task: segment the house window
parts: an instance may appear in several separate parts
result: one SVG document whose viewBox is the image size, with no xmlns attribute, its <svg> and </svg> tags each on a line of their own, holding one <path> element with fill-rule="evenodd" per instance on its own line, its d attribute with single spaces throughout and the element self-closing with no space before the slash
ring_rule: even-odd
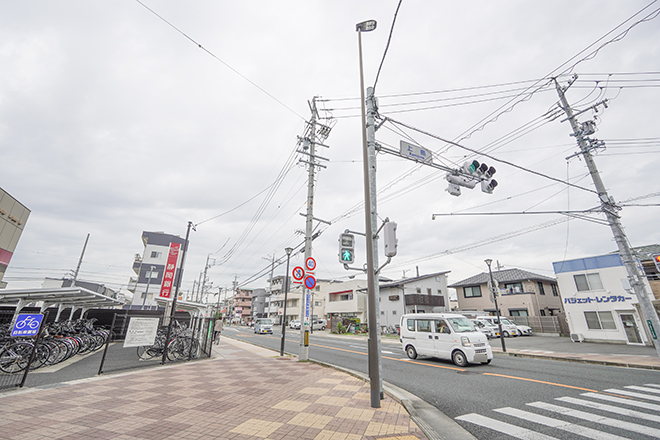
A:
<svg viewBox="0 0 660 440">
<path fill-rule="evenodd" d="M 391 301 L 398 301 L 400 299 L 399 295 L 391 295 L 387 298 Z"/>
<path fill-rule="evenodd" d="M 353 299 L 353 295 L 352 293 L 350 294 L 344 294 L 340 296 L 340 300 L 343 301 L 348 301 Z"/>
<path fill-rule="evenodd" d="M 438 295 L 442 295 L 442 293 L 441 289 L 438 289 L 437 292 Z"/>
<path fill-rule="evenodd" d="M 540 309 L 540 316 L 546 316 L 545 310 L 544 309 Z"/>
<path fill-rule="evenodd" d="M 528 313 L 527 309 L 509 309 L 509 316 L 529 316 Z"/>
<path fill-rule="evenodd" d="M 159 272 L 153 271 L 146 271 L 145 276 L 146 278 L 150 278 L 153 279 L 158 278 Z"/>
<path fill-rule="evenodd" d="M 151 258 L 160 258 L 162 256 L 162 252 L 152 251 L 151 254 Z"/>
<path fill-rule="evenodd" d="M 538 287 L 540 296 L 541 295 L 545 295 L 544 287 L 542 282 L 538 282 Z"/>
<path fill-rule="evenodd" d="M 521 293 L 523 292 L 523 288 L 522 283 L 508 283 L 506 284 L 505 285 L 505 289 L 507 293 L 512 294 Z"/>
<path fill-rule="evenodd" d="M 416 288 L 416 293 L 421 294 L 421 288 L 419 287 Z"/>
<path fill-rule="evenodd" d="M 427 288 L 427 293 L 428 295 L 432 295 L 432 290 L 431 288 Z"/>
<path fill-rule="evenodd" d="M 320 301 L 315 301 L 314 304 L 315 307 L 319 307 L 322 306 L 322 302 Z"/>
<path fill-rule="evenodd" d="M 381 315 L 385 315 L 385 311 L 381 311 Z"/>
<path fill-rule="evenodd" d="M 584 313 L 588 328 L 592 330 L 616 330 L 616 326 L 611 312 L 607 311 L 591 312 L 585 312 Z"/>
<path fill-rule="evenodd" d="M 476 297 L 480 297 L 482 296 L 480 286 L 472 286 L 468 287 L 464 287 L 464 294 L 465 298 Z"/>
<path fill-rule="evenodd" d="M 395 311 L 394 309 L 392 312 L 393 315 L 396 315 L 397 313 L 396 309 Z"/>
<path fill-rule="evenodd" d="M 600 277 L 598 273 L 592 273 L 588 274 L 584 274 L 574 275 L 575 283 L 578 291 L 584 291 L 603 290 L 603 286 Z"/>
<path fill-rule="evenodd" d="M 551 284 L 552 292 L 553 296 L 559 296 L 558 293 L 557 286 L 555 284 Z"/>
</svg>

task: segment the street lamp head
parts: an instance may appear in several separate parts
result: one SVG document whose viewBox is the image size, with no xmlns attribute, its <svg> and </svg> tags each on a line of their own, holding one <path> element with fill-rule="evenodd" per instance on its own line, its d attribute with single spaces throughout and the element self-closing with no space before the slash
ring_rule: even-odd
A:
<svg viewBox="0 0 660 440">
<path fill-rule="evenodd" d="M 488 259 L 484 260 L 489 267 L 491 266 L 492 260 L 493 259 Z"/>
<path fill-rule="evenodd" d="M 290 247 L 286 247 L 288 248 L 285 248 L 285 251 L 288 256 L 291 255 L 291 254 L 293 250 L 294 249 Z"/>
<path fill-rule="evenodd" d="M 375 20 L 369 20 L 356 24 L 356 31 L 363 32 L 367 32 L 376 29 L 377 23 Z"/>
</svg>

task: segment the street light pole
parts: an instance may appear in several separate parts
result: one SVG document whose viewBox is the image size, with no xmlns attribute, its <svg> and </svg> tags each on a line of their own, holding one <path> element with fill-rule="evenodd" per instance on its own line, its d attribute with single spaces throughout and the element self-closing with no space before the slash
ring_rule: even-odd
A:
<svg viewBox="0 0 660 440">
<path fill-rule="evenodd" d="M 499 307 L 497 301 L 497 293 L 495 290 L 495 286 L 492 273 L 491 267 L 492 259 L 487 259 L 483 261 L 485 261 L 488 267 L 490 280 L 491 290 L 495 304 L 496 310 L 496 314 L 498 322 L 499 328 L 500 339 L 503 352 L 506 352 L 505 342 L 503 333 Z"/>
<path fill-rule="evenodd" d="M 367 127 L 366 104 L 364 84 L 361 33 L 375 30 L 377 24 L 375 20 L 371 20 L 356 24 L 356 30 L 358 34 L 360 79 L 363 158 L 365 206 L 365 225 L 367 260 L 368 292 L 368 328 L 369 332 L 368 347 L 368 357 L 370 384 L 371 407 L 380 409 L 381 391 L 380 366 L 380 331 L 378 324 L 378 298 L 376 292 L 377 286 L 375 277 L 376 273 L 374 242 L 374 238 L 372 221 L 375 214 L 375 205 L 371 189 L 372 179 L 370 179 L 372 166 L 375 170 L 375 163 L 371 163 L 367 134 Z M 372 101 L 373 88 L 371 88 L 369 97 Z"/>
<path fill-rule="evenodd" d="M 285 335 L 286 329 L 286 311 L 287 299 L 289 283 L 289 270 L 290 256 L 293 250 L 292 248 L 288 247 L 284 249 L 287 255 L 287 259 L 286 272 L 284 282 L 285 283 L 284 290 L 284 304 L 282 320 L 281 346 L 280 349 L 280 356 L 284 356 Z"/>
</svg>

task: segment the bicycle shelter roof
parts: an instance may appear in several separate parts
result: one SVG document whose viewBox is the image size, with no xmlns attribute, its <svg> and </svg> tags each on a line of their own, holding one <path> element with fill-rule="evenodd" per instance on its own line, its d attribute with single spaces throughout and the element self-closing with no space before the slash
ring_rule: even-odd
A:
<svg viewBox="0 0 660 440">
<path fill-rule="evenodd" d="M 89 308 L 90 307 L 111 307 L 124 304 L 118 300 L 81 287 L 73 286 L 75 287 L 59 288 L 21 289 L 0 289 L 0 305 L 16 305 L 20 307 L 36 302 L 43 302 L 49 305 L 58 305 Z"/>
</svg>

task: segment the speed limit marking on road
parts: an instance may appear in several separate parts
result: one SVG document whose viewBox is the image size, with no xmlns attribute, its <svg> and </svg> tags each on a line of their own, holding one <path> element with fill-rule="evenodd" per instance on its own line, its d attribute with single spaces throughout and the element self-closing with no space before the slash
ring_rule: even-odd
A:
<svg viewBox="0 0 660 440">
<path fill-rule="evenodd" d="M 302 267 L 298 266 L 294 268 L 292 273 L 293 277 L 296 281 L 301 281 L 303 278 L 305 273 Z"/>
</svg>

